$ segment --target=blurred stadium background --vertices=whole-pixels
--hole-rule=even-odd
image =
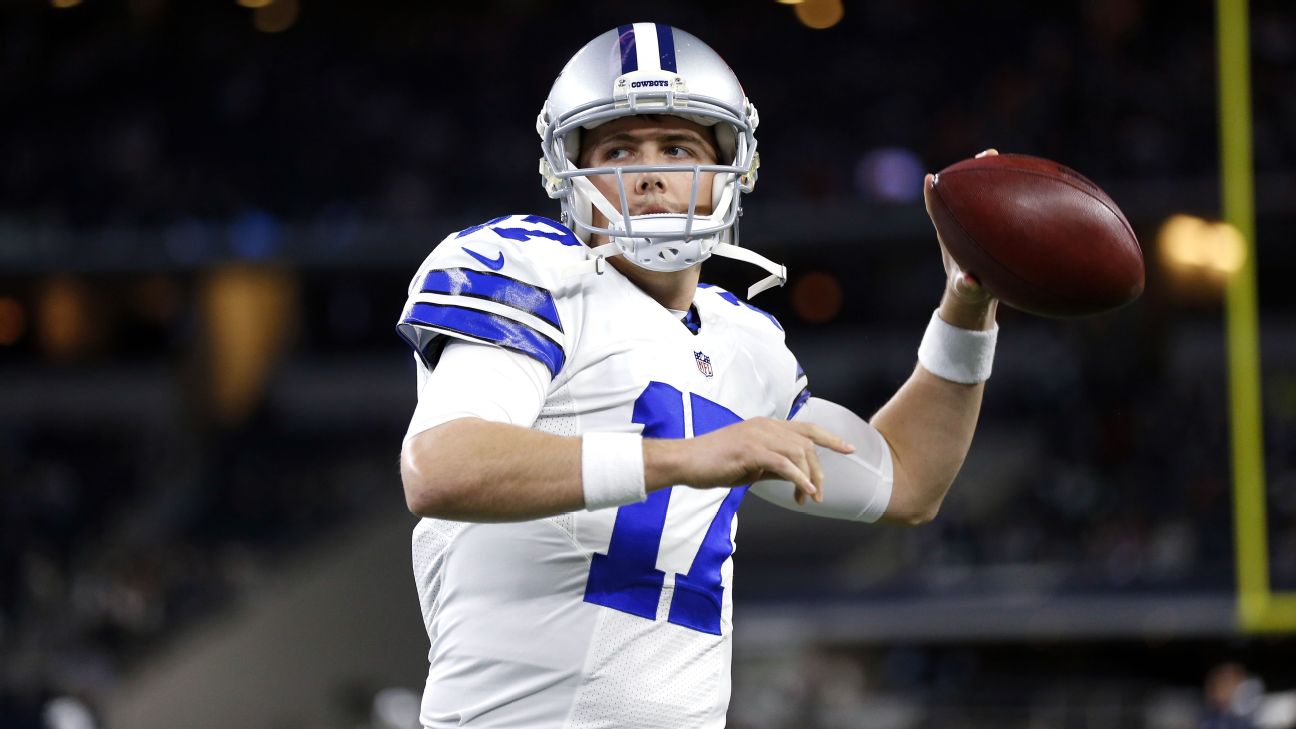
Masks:
[[[0,25],[0,728],[411,728],[425,669],[425,642],[409,565],[409,530],[395,460],[415,395],[412,359],[393,331],[408,280],[427,251],[447,233],[507,212],[556,214],[537,182],[534,116],[564,60],[594,34],[631,19],[670,22],[702,36],[732,63],[761,112],[762,178],[745,214],[744,241],[790,267],[791,283],[757,302],[781,318],[817,393],[871,413],[908,373],[942,276],[933,234],[920,206],[920,176],[990,146],[1057,159],[1089,175],[1120,202],[1144,242],[1149,284],[1138,304],[1093,320],[1057,322],[1001,311],[1001,348],[972,456],[938,520],[917,530],[825,523],[747,500],[737,558],[733,729],[1091,729],[1289,726],[1296,724],[1296,621],[1243,624],[1238,614],[1238,536],[1263,533],[1261,572],[1275,595],[1296,590],[1296,13],[1290,0],[1256,0],[1249,9],[1265,491],[1259,521],[1235,529],[1223,288],[1246,248],[1221,230],[1174,215],[1222,218],[1214,4],[1207,1],[1119,0],[957,3],[937,0],[713,1],[480,0],[470,3],[372,3],[307,0],[2,0]],[[751,271],[708,263],[708,279],[741,288]]]

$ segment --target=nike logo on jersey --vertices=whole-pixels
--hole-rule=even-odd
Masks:
[[[486,257],[465,247],[460,247],[463,251],[492,270],[499,271],[503,266],[505,261],[502,250],[495,259]]]

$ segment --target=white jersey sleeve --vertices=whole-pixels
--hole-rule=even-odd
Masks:
[[[417,362],[420,371],[418,401],[406,435],[406,440],[426,430],[458,418],[474,417],[489,421],[529,427],[534,423],[544,403],[551,377],[545,365],[527,355],[501,348],[474,342],[455,340],[445,346],[433,371],[423,374],[426,364]]]
[[[584,260],[584,248],[566,228],[539,216],[504,216],[447,237],[432,251],[411,282],[397,330],[430,371],[448,339],[482,342],[530,357],[545,366],[551,378],[556,378],[566,362],[573,339],[572,326],[579,315],[570,299],[580,290],[562,272],[572,260]]]

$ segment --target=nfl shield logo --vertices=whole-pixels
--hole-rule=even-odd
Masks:
[[[695,351],[695,358],[699,371],[710,379],[714,374],[710,358],[700,351]]]

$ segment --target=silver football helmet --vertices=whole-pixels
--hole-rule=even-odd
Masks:
[[[786,281],[786,268],[738,245],[737,229],[742,194],[753,191],[759,163],[754,133],[759,117],[731,69],[717,53],[693,35],[663,24],[635,23],[613,29],[595,38],[572,57],[556,80],[536,122],[542,141],[541,178],[549,197],[561,200],[563,221],[587,244],[592,234],[606,237],[610,242],[592,249],[587,264],[577,269],[602,271],[603,260],[620,253],[637,265],[656,271],[681,271],[716,254],[757,264],[772,275],[750,287],[748,297]],[[579,167],[581,132],[618,118],[639,114],[672,114],[715,129],[720,164]],[[629,208],[625,176],[642,173],[691,171],[693,183],[687,212],[622,215]],[[615,206],[589,181],[592,175],[613,175],[621,203]],[[711,195],[711,213],[697,213],[699,195]],[[703,172],[715,172],[709,191],[699,189]],[[609,222],[606,226],[593,225],[594,208]]]

